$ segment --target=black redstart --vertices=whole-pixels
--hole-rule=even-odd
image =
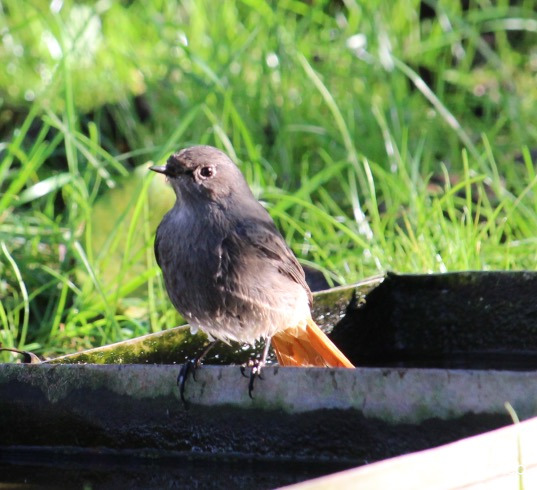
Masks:
[[[238,167],[221,151],[211,146],[194,146],[180,151],[169,157],[165,166],[154,166],[149,168],[166,176],[174,190],[177,198],[174,207],[165,215],[156,232],[155,249],[156,260],[162,270],[167,291],[174,306],[193,327],[200,329],[215,339],[253,344],[258,339],[265,339],[265,348],[261,361],[254,365],[250,379],[250,395],[253,388],[253,380],[263,366],[271,341],[280,366],[327,366],[354,367],[350,362],[319,328],[311,318],[312,297],[301,266],[285,242],[268,213],[254,197]],[[188,369],[180,375],[181,395]],[[194,368],[201,359],[201,355],[195,362]]]

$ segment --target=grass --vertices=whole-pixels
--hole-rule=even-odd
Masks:
[[[124,339],[176,325],[180,320],[168,301],[152,251],[154,229],[170,203],[162,184],[145,170],[148,161],[162,163],[173,150],[196,143],[218,145],[237,160],[258,198],[265,204],[300,260],[323,271],[329,280],[347,283],[387,270],[421,273],[473,269],[534,269],[537,246],[537,178],[533,161],[537,144],[536,106],[537,94],[537,12],[531,0],[516,3],[471,1],[465,11],[456,2],[396,0],[389,2],[316,2],[244,0],[217,3],[205,1],[103,2],[89,3],[6,0],[0,8],[0,60],[5,68],[0,77],[0,343],[50,356]]]

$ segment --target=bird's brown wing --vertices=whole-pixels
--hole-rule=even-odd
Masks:
[[[235,230],[240,239],[246,242],[254,248],[262,259],[271,261],[277,269],[279,273],[289,278],[303,287],[308,294],[308,298],[311,308],[312,302],[312,297],[310,289],[306,282],[304,271],[296,258],[277,229],[273,222],[259,219],[253,219],[239,223]]]

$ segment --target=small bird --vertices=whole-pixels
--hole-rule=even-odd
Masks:
[[[233,341],[252,344],[260,338],[266,342],[261,359],[253,364],[250,376],[249,393],[251,397],[255,378],[261,374],[271,342],[280,366],[304,366],[355,367],[313,321],[311,315],[312,297],[303,269],[279,232],[267,211],[254,197],[240,170],[225,153],[211,146],[192,146],[171,155],[164,166],[153,166],[149,168],[166,176],[176,194],[176,203],[164,217],[157,230],[154,247],[157,262],[162,270],[166,288],[172,303],[192,327],[201,329],[211,338],[226,342]],[[183,400],[184,383],[190,369],[197,367],[214,342],[197,358],[184,365],[178,379]]]

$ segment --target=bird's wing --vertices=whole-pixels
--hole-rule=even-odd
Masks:
[[[254,219],[239,223],[236,227],[235,231],[239,238],[253,247],[256,251],[259,257],[266,261],[267,259],[271,261],[277,269],[279,273],[289,278],[303,287],[307,291],[310,307],[312,303],[312,298],[310,290],[306,282],[304,271],[293,253],[290,249],[272,221]]]

